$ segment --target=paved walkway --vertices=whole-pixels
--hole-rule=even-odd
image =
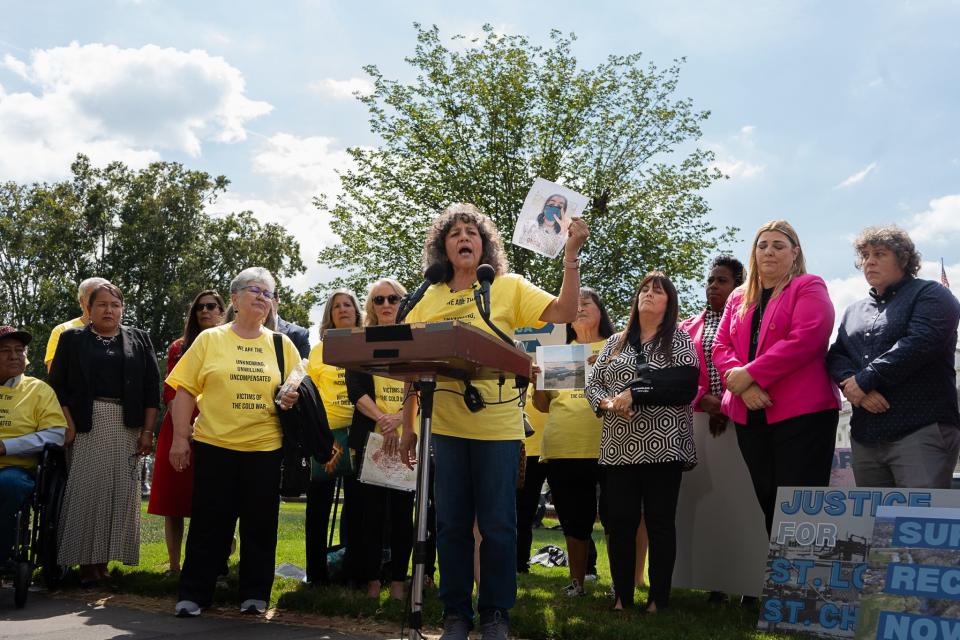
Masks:
[[[52,598],[41,592],[30,592],[25,609],[14,609],[12,588],[0,588],[0,638],[59,640],[100,640],[119,637],[146,639],[179,637],[226,638],[242,640],[268,637],[272,640],[316,639],[329,640],[381,640],[386,637],[398,638],[397,632],[391,636],[349,634],[327,628],[283,623],[226,612],[219,614],[203,615],[198,618],[180,619],[169,613],[161,613],[156,605],[144,608],[113,604],[110,597],[92,602],[69,598]]]

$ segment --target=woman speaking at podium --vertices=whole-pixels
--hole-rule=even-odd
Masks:
[[[473,524],[475,516],[482,536],[480,551],[479,621],[485,638],[507,638],[507,618],[516,598],[516,487],[521,440],[525,437],[516,389],[505,384],[500,390],[496,381],[475,381],[474,385],[484,399],[484,408],[470,410],[465,403],[463,382],[438,382],[433,411],[433,442],[436,459],[435,488],[440,579],[439,596],[444,606],[443,640],[466,640],[474,622],[472,605],[474,537]],[[406,319],[408,323],[458,320],[493,334],[482,319],[474,298],[479,264],[490,264],[497,275],[490,288],[490,320],[509,335],[517,328],[545,322],[564,323],[575,320],[579,301],[579,251],[589,234],[586,224],[578,219],[571,222],[563,258],[563,278],[559,298],[547,293],[519,275],[509,273],[499,233],[490,218],[472,204],[450,204],[430,225],[423,252],[424,268],[438,263],[446,268],[444,280],[430,287]],[[405,458],[414,458],[416,443],[413,403],[408,403],[401,451]]]

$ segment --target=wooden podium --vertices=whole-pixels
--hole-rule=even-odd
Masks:
[[[327,330],[323,339],[323,355],[325,364],[409,382],[420,392],[420,433],[417,458],[418,464],[415,526],[416,537],[413,555],[414,572],[411,593],[411,612],[408,640],[422,639],[422,606],[427,530],[427,508],[430,478],[430,465],[421,463],[429,460],[434,392],[438,378],[466,381],[473,380],[520,378],[530,379],[532,362],[529,355],[491,334],[459,321],[389,325],[371,327]]]

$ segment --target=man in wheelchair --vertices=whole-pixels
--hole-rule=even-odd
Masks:
[[[17,537],[16,516],[35,488],[35,473],[40,455],[47,444],[63,445],[66,422],[53,389],[41,380],[25,375],[27,345],[32,341],[32,335],[9,326],[0,326],[0,570],[6,565]]]

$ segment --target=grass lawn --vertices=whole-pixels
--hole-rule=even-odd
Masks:
[[[609,612],[612,601],[605,596],[610,584],[606,548],[599,529],[594,537],[598,547],[600,576],[598,582],[588,583],[588,597],[569,600],[559,592],[569,582],[566,568],[533,567],[529,575],[520,575],[517,603],[511,614],[511,632],[527,640],[565,639],[634,640],[653,638],[686,639],[766,639],[788,637],[755,631],[757,611],[742,611],[738,605],[712,606],[707,604],[705,592],[674,589],[670,609],[653,616],[645,616],[636,611],[620,613]],[[404,615],[404,605],[390,600],[384,591],[379,603],[368,599],[360,592],[338,587],[311,589],[297,581],[276,578],[269,605],[288,610],[397,624],[397,633]],[[132,567],[111,563],[112,577],[107,588],[114,591],[147,596],[169,597],[172,606],[176,596],[177,580],[163,575],[167,568],[162,518],[145,514],[144,504],[140,566]],[[286,503],[281,506],[277,563],[288,562],[301,567],[306,566],[303,537],[304,503]],[[224,604],[237,604],[237,558],[235,554],[231,559],[231,569],[227,589],[217,589],[216,600]],[[424,621],[428,627],[439,627],[441,611],[435,591],[428,592],[424,602]],[[564,545],[562,533],[547,529],[536,529],[534,533],[534,549],[547,544]],[[65,582],[65,589],[77,585],[76,575],[70,574]],[[638,590],[635,600],[642,603],[646,597],[645,590]]]

